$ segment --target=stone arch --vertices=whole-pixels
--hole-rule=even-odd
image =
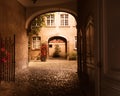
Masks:
[[[67,42],[67,39],[65,37],[61,36],[53,36],[48,39],[48,43],[53,39],[59,38],[63,40],[65,42]]]
[[[72,15],[75,19],[77,22],[77,13],[71,10],[62,8],[48,8],[50,9],[41,10],[37,12],[33,13],[33,15],[29,16],[26,21],[25,27],[27,30],[32,19],[39,15],[50,12],[66,12]]]

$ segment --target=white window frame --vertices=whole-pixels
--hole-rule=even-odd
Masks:
[[[67,14],[60,14],[60,21],[61,19],[60,24],[62,26],[68,26],[69,24],[69,15]]]
[[[53,14],[51,14],[47,16],[46,25],[49,26],[55,26],[55,15]]]
[[[36,36],[32,37],[32,48],[33,50],[40,49],[41,38],[38,36],[34,37]]]

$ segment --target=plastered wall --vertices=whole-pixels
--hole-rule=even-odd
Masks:
[[[26,66],[28,61],[28,58],[27,60],[28,56],[27,57],[28,53],[27,42],[27,37],[25,27],[25,8],[16,1],[18,0],[0,0],[0,34],[4,37],[13,36],[14,33],[15,35],[15,56],[16,70],[20,69]]]

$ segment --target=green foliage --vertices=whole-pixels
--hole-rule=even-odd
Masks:
[[[45,24],[45,15],[41,15],[37,16],[33,21],[32,19],[31,25],[31,29],[30,33],[34,34],[38,34],[39,31],[40,33],[41,26],[42,28]]]
[[[69,55],[69,60],[76,60],[77,58],[77,53],[74,52]]]
[[[55,47],[55,52],[53,53],[53,57],[60,57],[60,54],[61,50],[58,44],[56,44]]]
[[[51,14],[52,13],[45,13],[47,14],[39,15],[32,20],[31,22],[30,29],[28,33],[29,35],[32,34],[38,34],[39,33],[41,28],[44,26],[45,26],[45,18]]]

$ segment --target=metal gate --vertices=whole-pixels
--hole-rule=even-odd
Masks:
[[[15,35],[10,37],[4,38],[3,39],[0,35],[0,81],[15,81]]]

